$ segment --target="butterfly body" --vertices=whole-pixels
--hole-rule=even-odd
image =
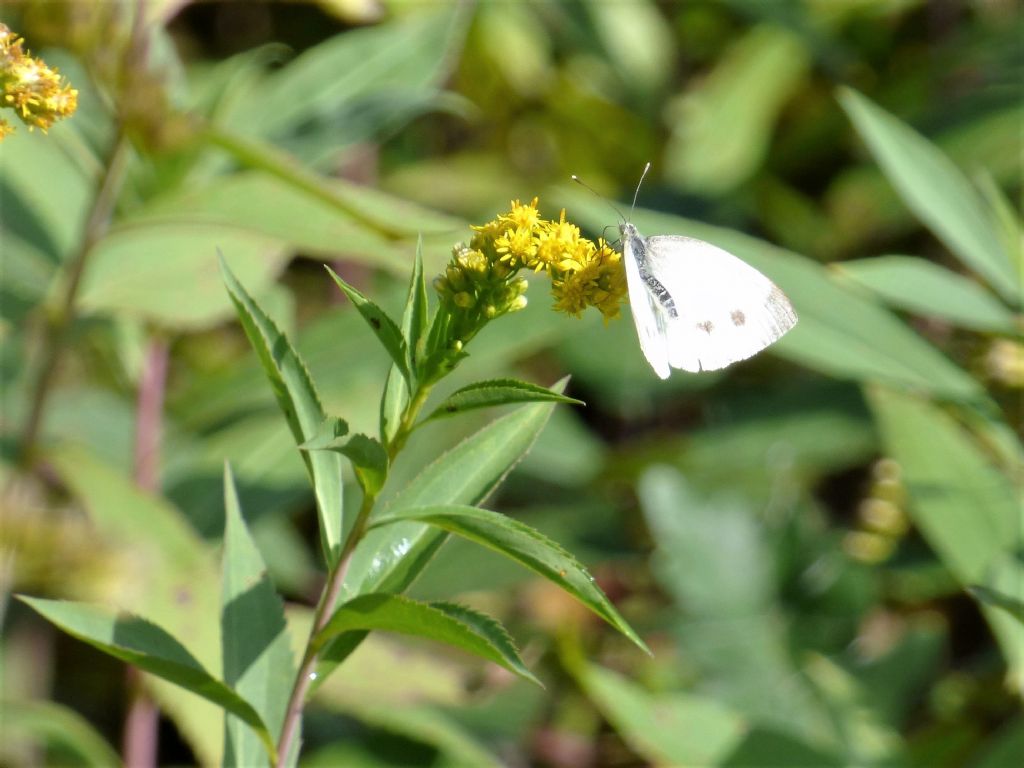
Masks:
[[[701,240],[678,236],[643,237],[632,223],[626,222],[620,228],[630,303],[643,353],[660,378],[668,378],[672,368],[695,372],[716,370],[752,356],[780,338],[797,323],[797,316],[784,293],[760,272],[726,251]]]

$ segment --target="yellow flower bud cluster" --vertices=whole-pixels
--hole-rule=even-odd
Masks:
[[[557,221],[542,219],[537,208],[538,201],[535,197],[529,204],[513,201],[508,212],[481,226],[473,227],[475,234],[468,247],[458,245],[444,275],[434,283],[442,298],[465,310],[485,304],[485,314],[488,318],[524,307],[526,281],[513,276],[522,268],[543,271],[551,278],[555,309],[577,317],[589,306],[595,306],[606,319],[616,317],[627,289],[620,255],[600,239],[596,243],[581,236],[579,228],[566,220],[564,209]]]
[[[77,109],[77,91],[64,82],[56,70],[48,66],[40,59],[31,57],[22,47],[22,39],[16,36],[6,25],[0,24],[0,92],[2,100],[1,106],[13,109],[20,119],[31,130],[38,126],[45,133],[57,120],[71,115]],[[0,140],[15,129],[0,117]]]

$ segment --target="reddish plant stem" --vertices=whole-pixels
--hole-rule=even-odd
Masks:
[[[155,492],[159,490],[160,449],[162,430],[162,414],[168,363],[168,346],[166,340],[154,338],[149,341],[139,385],[135,445],[135,479],[138,486],[146,491]]]
[[[149,341],[140,378],[137,402],[135,443],[135,481],[138,486],[150,494],[159,491],[160,451],[163,406],[168,365],[168,346],[166,340],[154,338]],[[129,693],[128,711],[125,718],[122,742],[122,753],[125,764],[131,768],[155,768],[157,762],[159,709],[145,689],[141,673],[130,665],[126,670],[126,686]]]
[[[312,683],[319,655],[313,648],[313,640],[330,619],[342,587],[356,542],[360,539],[368,512],[372,505],[372,498],[368,504],[364,497],[364,502],[337,567],[333,570],[317,608],[304,657],[301,664],[290,696],[280,737],[278,742],[276,768],[285,768],[288,764],[289,753],[293,750],[301,722],[307,694]]]

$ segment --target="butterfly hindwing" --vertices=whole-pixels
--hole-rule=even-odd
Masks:
[[[689,371],[715,370],[751,356],[777,340],[796,324],[797,318],[790,303],[781,290],[760,272],[726,251],[703,241],[679,236],[653,236],[645,240],[645,255],[649,272],[666,288],[674,301],[676,317],[665,317],[666,348],[669,366]],[[630,290],[630,300],[635,312],[640,299],[634,296],[634,284],[645,289],[636,266],[636,276],[627,274]],[[637,321],[641,344],[649,360],[640,325]],[[651,364],[663,379],[662,373],[652,359]],[[649,306],[652,300],[649,294],[643,304]],[[632,260],[627,258],[627,270]]]

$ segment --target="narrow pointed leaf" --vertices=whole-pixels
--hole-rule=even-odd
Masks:
[[[271,733],[279,733],[283,724],[287,702],[297,669],[292,657],[282,601],[269,578],[261,555],[250,535],[242,516],[230,467],[225,467],[224,487],[226,514],[222,583],[223,593],[221,622],[224,680],[257,711]],[[234,715],[229,713],[225,719],[225,765],[252,766],[265,764],[267,756],[256,734]]]
[[[381,489],[387,476],[388,466],[388,455],[380,442],[363,434],[356,434],[346,438],[347,425],[342,431],[339,424],[340,420],[329,420],[325,427],[317,437],[299,447],[305,450],[332,451],[345,456],[351,461],[361,486],[365,492],[375,494]],[[337,435],[341,429],[340,436],[331,437],[332,432]]]
[[[421,236],[417,243],[413,272],[411,276],[408,295],[402,322],[402,335],[406,343],[406,366],[414,378],[424,351],[426,339],[428,302],[423,270],[422,253],[423,242]]]
[[[533,528],[499,513],[471,506],[455,505],[441,505],[408,508],[390,514],[373,522],[374,528],[388,526],[403,521],[417,521],[426,523],[480,544],[508,557],[550,580],[569,593],[647,652],[647,647],[620,615],[585,568],[566,550]]]
[[[854,90],[843,88],[838,96],[840,102],[889,180],[912,211],[968,266],[984,277],[1001,295],[1016,305],[1021,302],[1021,278],[996,233],[993,220],[981,199],[961,172],[938,148],[911,128]]]
[[[393,364],[388,374],[380,407],[380,437],[384,444],[390,444],[398,431],[402,416],[409,400],[409,393],[407,385],[398,366]]]
[[[506,631],[497,621],[470,609],[445,603],[426,603],[387,593],[372,593],[359,596],[340,606],[314,640],[316,648],[345,633],[381,630],[428,638],[457,647],[495,663],[523,678],[540,685],[536,677],[526,668]]]
[[[83,603],[18,596],[20,600],[30,606],[45,618],[69,634],[112,656],[184,688],[216,704],[248,724],[259,736],[269,756],[274,757],[275,747],[267,727],[253,707],[222,682],[213,677],[178,640],[158,626],[131,614],[117,614],[104,607]]]
[[[297,445],[301,444],[316,435],[326,416],[306,366],[286,338],[238,282],[222,259],[221,263],[224,280],[243,327],[260,360]],[[300,452],[313,484],[317,505],[322,547],[328,564],[334,565],[340,552],[343,517],[341,457],[329,452]]]
[[[391,318],[376,304],[342,279],[330,268],[330,267],[324,266],[339,287],[349,299],[377,337],[401,372],[403,377],[408,381],[410,376],[408,367],[406,363],[406,346],[401,331]]]
[[[478,382],[459,389],[443,401],[424,421],[452,416],[469,410],[507,404],[531,402],[556,402],[583,405],[582,401],[565,396],[558,392],[536,385],[514,379],[498,379]]]

